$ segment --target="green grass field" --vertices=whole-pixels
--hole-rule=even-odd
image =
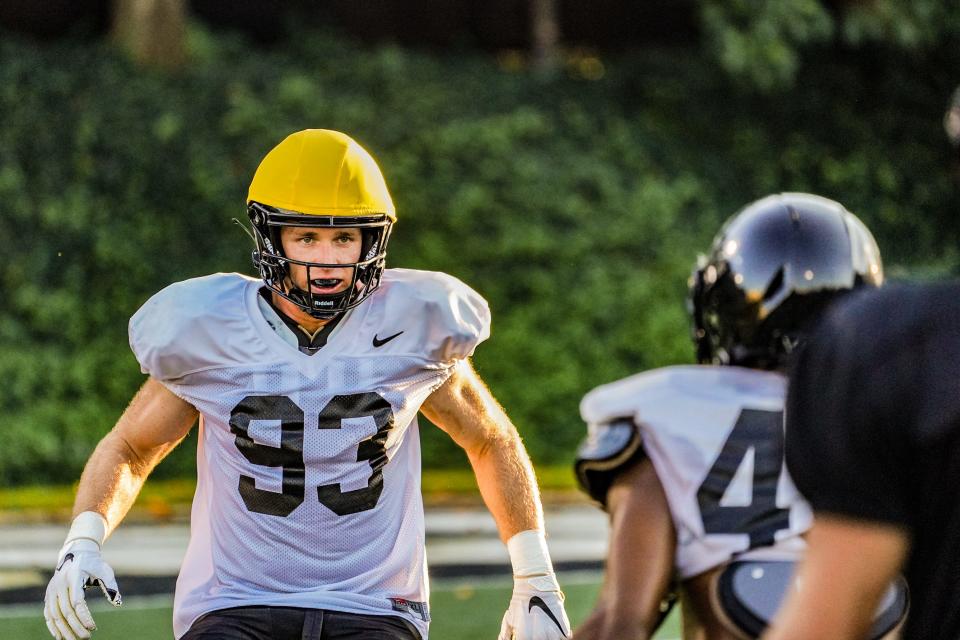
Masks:
[[[510,595],[510,586],[506,581],[474,580],[447,580],[433,585],[431,604],[432,622],[430,636],[431,640],[494,640],[499,630],[500,621]],[[94,640],[168,640],[172,638],[170,598],[137,598],[131,597],[123,608],[118,610],[108,609],[106,603],[97,603],[93,609],[98,628],[93,636]],[[42,640],[50,637],[42,619],[41,604],[34,608],[22,606],[5,610],[0,607],[0,637],[21,640]],[[561,578],[567,598],[567,611],[574,625],[584,618],[592,607],[599,587],[598,575],[569,574]],[[655,638],[661,640],[680,638],[679,619],[675,610]]]

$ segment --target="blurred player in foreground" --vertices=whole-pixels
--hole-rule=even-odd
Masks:
[[[889,580],[903,568],[913,599],[902,637],[908,640],[960,639],[960,345],[960,282],[909,287],[895,285],[870,295],[858,295],[833,310],[798,358],[792,371],[788,407],[787,461],[789,470],[813,508],[817,519],[810,533],[808,551],[798,570],[801,589],[792,593],[768,637],[772,640],[827,638],[841,640],[861,638]]]
[[[97,584],[116,605],[121,601],[113,572],[101,557],[101,545],[126,514],[148,474],[187,434],[199,416],[198,479],[191,520],[191,539],[179,576],[174,605],[174,634],[182,639],[426,639],[429,619],[417,413],[419,409],[466,450],[483,496],[508,547],[514,570],[514,592],[502,624],[501,639],[548,640],[568,637],[569,625],[544,538],[541,505],[532,466],[513,425],[470,365],[469,356],[489,334],[490,312],[481,295],[445,273],[384,268],[387,243],[397,215],[375,159],[347,135],[325,130],[305,130],[289,136],[266,155],[253,177],[247,201],[260,279],[221,273],[173,284],[149,299],[130,321],[130,344],[148,379],[112,431],[100,443],[86,465],[76,496],[73,522],[47,590],[44,618],[55,638],[87,638],[95,626],[84,598],[84,587]]]
[[[594,611],[574,633],[578,640],[644,639],[652,636],[681,586],[683,594],[684,637],[718,640],[758,637],[779,607],[797,560],[806,547],[802,536],[811,525],[811,509],[798,493],[784,466],[785,365],[809,326],[835,298],[859,287],[878,287],[884,279],[877,245],[867,228],[839,203],[809,194],[789,193],[766,197],[747,206],[726,223],[691,279],[690,301],[698,366],[672,366],[643,373],[591,390],[580,406],[589,434],[578,452],[576,471],[583,486],[610,513],[611,533],[604,583]],[[903,612],[892,607],[879,622],[878,633],[888,630]]]

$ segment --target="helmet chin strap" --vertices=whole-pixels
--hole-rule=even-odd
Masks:
[[[317,319],[328,319],[333,318],[344,313],[344,309],[330,310],[314,309],[310,303],[312,299],[318,298],[331,299],[339,301],[348,296],[350,290],[346,289],[338,293],[323,295],[312,294],[296,286],[292,281],[288,273],[283,279],[284,293],[300,310]],[[355,275],[353,285],[355,290],[362,291],[366,285]]]
[[[285,290],[285,294],[289,301],[293,303],[299,310],[316,319],[328,319],[333,318],[341,314],[343,310],[324,310],[314,308],[309,302],[316,297],[294,285],[289,282],[289,277],[284,280]],[[333,295],[341,297],[346,295],[346,291],[339,293]]]

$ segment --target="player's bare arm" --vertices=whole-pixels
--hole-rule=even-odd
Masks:
[[[427,399],[421,409],[428,419],[446,432],[466,453],[475,472],[480,491],[496,522],[501,539],[505,541],[521,531],[543,529],[543,516],[534,471],[515,427],[468,361],[460,361],[451,377]]]
[[[607,494],[607,508],[610,518],[610,543],[603,584],[595,608],[584,622],[575,630],[574,635],[578,640],[612,640],[623,638],[642,640],[651,637],[662,616],[660,606],[669,590],[673,571],[676,535],[665,494],[651,461],[647,457],[618,474]]]
[[[451,377],[428,398],[421,410],[435,424],[445,431],[467,454],[475,473],[481,494],[496,522],[501,539],[507,543],[514,572],[515,584],[510,606],[504,618],[499,638],[503,640],[534,638],[568,638],[570,626],[562,604],[563,596],[559,589],[545,542],[542,509],[533,468],[515,427],[467,360],[457,363]]]
[[[844,640],[866,637],[883,594],[897,574],[907,554],[909,543],[906,533],[898,527],[823,514],[818,516],[815,524],[808,536],[809,547],[798,568],[795,584],[769,632],[764,636],[764,640],[796,640],[827,637]]]
[[[107,536],[118,525],[132,505],[146,478],[153,469],[188,433],[197,418],[197,410],[151,377],[140,389],[113,429],[101,440],[86,465],[80,480],[73,511],[74,517],[85,511],[99,512],[107,521]]]
[[[197,418],[197,410],[153,379],[148,379],[111,431],[101,441],[88,461],[82,474],[74,506],[74,520],[58,558],[56,572],[48,585],[43,616],[51,633],[57,639],[89,638],[96,626],[85,601],[84,590],[87,586],[98,586],[112,603],[119,607],[121,599],[112,569],[101,559],[100,548],[106,538],[128,512],[149,473],[186,435]]]

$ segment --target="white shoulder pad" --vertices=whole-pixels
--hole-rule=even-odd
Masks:
[[[415,334],[419,350],[430,359],[439,362],[449,362],[470,357],[476,346],[489,337],[491,317],[487,301],[475,291],[455,277],[443,273],[405,269],[389,269],[384,271],[383,288],[386,299],[385,313],[388,317],[406,319],[414,323],[408,328],[409,334]]]
[[[710,365],[679,365],[660,368],[641,373],[595,388],[584,397],[580,405],[581,415],[585,422],[598,424],[634,415],[639,421],[643,422],[642,409],[654,403],[667,401],[676,402],[683,398],[729,397],[731,393],[771,394],[782,401],[784,378],[780,374],[737,367],[722,367]]]
[[[671,382],[671,371],[675,367],[667,367],[637,374],[614,382],[599,386],[586,394],[580,404],[581,417],[589,424],[600,424],[630,416],[635,416],[645,400],[665,390]]]
[[[218,273],[172,284],[154,295],[131,317],[128,329],[130,346],[144,373],[162,381],[175,381],[190,373],[224,365],[231,336],[238,336],[249,330],[245,308],[245,289],[253,279],[237,274]]]

